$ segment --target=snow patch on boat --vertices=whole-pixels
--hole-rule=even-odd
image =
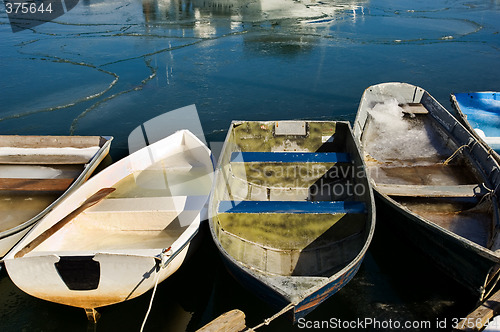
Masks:
[[[433,131],[420,121],[413,121],[413,117],[404,114],[396,99],[392,98],[375,104],[368,112],[373,119],[372,125],[369,129],[374,138],[366,141],[366,151],[369,152],[370,156],[381,162],[399,161],[403,162],[413,160],[412,165],[421,164],[427,164],[426,158],[431,159],[436,157],[436,155],[445,155],[447,151],[446,147],[438,145],[439,140]]]

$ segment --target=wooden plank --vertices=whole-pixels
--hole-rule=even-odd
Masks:
[[[225,313],[218,317],[216,319],[197,330],[197,332],[238,332],[242,331],[246,329],[245,319],[245,315],[241,310],[236,309]]]
[[[47,191],[64,192],[71,184],[75,180],[72,178],[66,178],[44,179],[11,178],[0,178],[0,190],[13,191]]]
[[[342,153],[328,152],[324,153],[308,152],[233,152],[231,155],[231,162],[256,162],[263,163],[267,162],[272,163],[285,163],[289,162],[304,163],[347,163],[352,162],[349,153]]]
[[[492,319],[500,310],[500,291],[497,291],[472,312],[465,318],[460,321],[454,328],[455,330],[464,331],[479,331],[483,329]]]
[[[12,164],[35,165],[58,165],[81,164],[85,164],[89,162],[90,158],[85,156],[73,155],[10,155],[6,156],[0,156],[0,164]]]
[[[95,146],[101,146],[102,141],[100,136],[34,136],[12,135],[0,135],[0,147],[34,148],[43,148],[48,147],[61,148],[65,147],[84,148]]]
[[[108,212],[112,213],[123,212],[129,213],[133,212],[162,211],[170,211],[179,213],[182,211],[199,211],[203,206],[207,200],[206,196],[200,195],[202,196],[181,196],[159,197],[136,197],[114,198],[110,197],[87,211],[86,213],[93,213]]]
[[[403,108],[403,112],[409,114],[417,114],[424,115],[429,113],[427,109],[420,103],[409,103],[407,104],[406,104],[398,105]]]
[[[482,196],[486,194],[486,190],[482,187],[475,184],[471,185],[440,186],[424,185],[407,185],[385,184],[377,184],[376,187],[379,191],[389,196],[421,197],[461,197],[468,198]]]

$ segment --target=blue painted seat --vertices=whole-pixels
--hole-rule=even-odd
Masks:
[[[350,163],[351,159],[349,153],[329,152],[325,153],[321,152],[233,152],[231,155],[231,162],[261,162],[284,163],[290,162],[303,163]]]
[[[357,213],[366,213],[366,207],[364,202],[350,201],[221,201],[218,208],[218,213],[303,213],[314,213],[335,214],[348,213],[352,214]]]

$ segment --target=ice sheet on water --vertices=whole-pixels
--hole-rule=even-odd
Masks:
[[[424,123],[417,118],[405,116],[403,112],[403,108],[399,106],[397,99],[391,98],[377,104],[367,112],[374,118],[370,130],[374,134],[366,143],[366,151],[374,158],[379,161],[409,161],[413,163],[425,164],[424,159],[433,159],[437,156],[445,155],[449,153],[447,148],[442,145],[441,141],[430,125]]]

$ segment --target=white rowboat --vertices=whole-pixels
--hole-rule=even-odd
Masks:
[[[41,220],[37,226],[4,258],[6,269],[13,282],[26,293],[45,300],[86,309],[88,316],[95,314],[95,308],[113,304],[137,297],[167,278],[177,270],[194,247],[193,242],[202,220],[206,219],[206,205],[212,182],[213,165],[209,149],[195,136],[187,130],[182,130],[134,153],[110,166],[92,178]],[[114,192],[97,204],[87,209],[27,253],[25,247],[75,210],[102,188],[116,188]]]

